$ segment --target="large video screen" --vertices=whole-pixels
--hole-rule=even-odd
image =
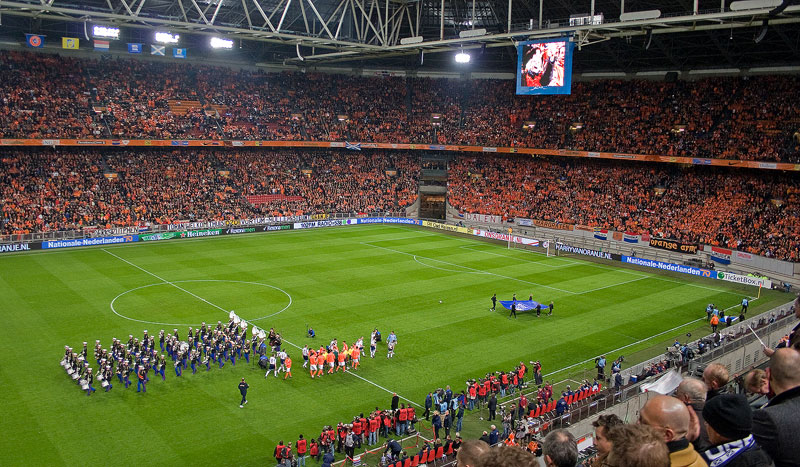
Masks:
[[[516,95],[571,94],[572,54],[574,44],[566,39],[555,39],[553,40],[531,41],[519,43],[517,52],[518,58]]]

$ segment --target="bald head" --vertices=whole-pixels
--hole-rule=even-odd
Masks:
[[[777,395],[795,387],[800,386],[800,353],[793,349],[786,348],[782,348],[775,351],[770,360],[770,365],[767,371],[769,376],[770,386]]]
[[[710,363],[705,369],[703,373],[703,380],[710,391],[724,387],[729,382],[729,373],[727,369],[724,365],[717,363]]]
[[[654,427],[662,433],[666,442],[685,438],[689,429],[690,417],[688,410],[684,403],[675,397],[659,395],[647,401],[640,411],[639,420],[640,423]]]
[[[463,443],[459,449],[456,457],[457,459],[457,467],[475,466],[478,465],[478,461],[484,453],[486,453],[490,448],[488,444],[481,440],[468,440]]]
[[[693,403],[700,403],[705,402],[706,398],[707,388],[706,384],[700,379],[692,377],[686,377],[679,385],[676,390],[675,396],[683,402],[688,404]]]

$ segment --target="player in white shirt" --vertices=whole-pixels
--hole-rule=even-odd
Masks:
[[[269,357],[269,364],[268,369],[265,375],[265,378],[267,378],[272,370],[273,371],[276,378],[278,377],[278,372],[276,368],[276,358],[274,354]]]

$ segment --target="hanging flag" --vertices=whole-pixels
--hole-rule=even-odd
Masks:
[[[109,51],[110,47],[110,42],[105,40],[94,40],[94,49],[97,51]]]
[[[601,240],[607,240],[608,234],[608,230],[599,228],[594,228],[594,238]]]
[[[714,246],[711,253],[710,258],[713,261],[726,265],[731,263],[732,250]]]
[[[187,49],[185,48],[173,48],[173,56],[174,58],[178,58],[185,59],[186,57],[186,53]]]
[[[361,143],[355,143],[345,142],[345,148],[349,150],[353,150],[360,151],[361,149]]]
[[[634,232],[626,232],[625,231],[623,240],[626,242],[631,243],[638,243],[639,239],[639,234]]]
[[[26,34],[26,44],[28,47],[39,48],[44,48],[44,41],[45,35]]]
[[[154,55],[165,56],[165,46],[161,45],[151,45],[151,55]]]
[[[140,43],[129,43],[127,44],[128,48],[128,52],[132,54],[140,54],[142,51],[142,44]]]
[[[79,49],[79,39],[77,38],[66,37],[62,37],[62,48],[65,49],[70,49],[75,50]]]

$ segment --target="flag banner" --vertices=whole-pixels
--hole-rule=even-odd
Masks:
[[[537,305],[541,305],[541,310],[549,310],[549,306],[543,303],[541,303],[531,300],[517,300],[516,303],[516,311],[526,311],[535,310]],[[506,309],[510,310],[513,303],[513,299],[508,301],[498,301]]]
[[[174,58],[178,58],[185,59],[187,50],[186,48],[173,48],[173,56]]]
[[[623,238],[624,241],[628,243],[638,243],[639,239],[639,235],[636,233],[629,232],[625,232]]]
[[[97,51],[109,51],[110,47],[110,42],[105,40],[94,40],[94,49]]]
[[[79,49],[79,38],[63,37],[62,38],[62,48],[65,49],[70,49],[75,50]]]
[[[355,143],[345,142],[345,148],[349,150],[353,150],[360,151],[361,149],[361,143]]]
[[[712,251],[710,257],[711,260],[717,262],[721,264],[730,264],[731,260],[732,250],[716,247],[712,247]]]
[[[154,55],[165,56],[165,46],[157,45],[151,45],[151,55]]]
[[[28,47],[39,48],[44,48],[44,42],[45,36],[43,35],[30,34],[26,34],[26,44]]]
[[[753,260],[753,256],[749,253],[737,251],[735,253],[736,255],[736,259],[739,261],[751,262]]]
[[[128,53],[134,54],[138,54],[142,53],[142,45],[144,44],[138,43],[128,43],[127,45],[128,49]]]
[[[604,229],[594,228],[594,238],[601,240],[607,240],[608,238],[608,230]]]

